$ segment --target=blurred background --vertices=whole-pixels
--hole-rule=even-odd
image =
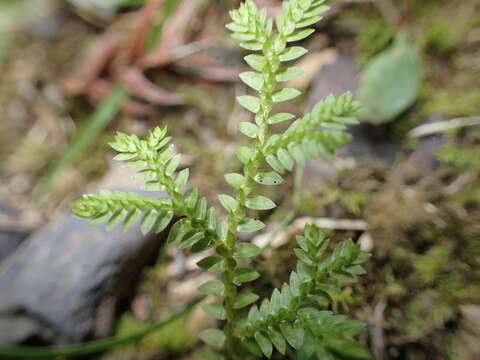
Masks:
[[[203,346],[197,339],[198,332],[213,322],[198,308],[153,332],[154,326],[196,298],[196,286],[210,276],[197,270],[195,256],[164,248],[162,236],[144,238],[137,229],[126,233],[91,227],[72,217],[67,205],[82,194],[105,189],[139,189],[139,183],[131,179],[131,172],[115,164],[108,144],[116,131],[143,135],[154,126],[167,124],[183,157],[182,167],[189,166],[193,185],[215,205],[219,193],[229,191],[222,174],[240,169],[233,150],[245,140],[236,131],[236,124],[251,118],[233,99],[247,92],[237,75],[246,69],[242,59],[246,54],[225,30],[229,10],[240,5],[238,0],[0,0],[0,345],[0,357],[3,345],[61,345],[109,338],[100,348],[77,347],[59,355],[66,357],[86,353],[85,359],[199,359]],[[292,253],[294,238],[308,221],[333,230],[334,239],[352,238],[373,255],[360,282],[338,294],[334,302],[337,309],[369,324],[362,338],[376,359],[480,359],[480,1],[472,0],[330,0],[331,9],[317,27],[317,32],[302,44],[310,52],[297,63],[305,73],[290,82],[304,93],[296,102],[281,106],[286,111],[301,115],[326,96],[351,91],[363,104],[360,124],[349,128],[352,140],[334,159],[311,162],[268,195],[280,206],[273,212],[261,214],[269,226],[251,241],[270,246],[262,260],[262,278],[254,283],[257,293],[265,295],[285,280],[295,263]],[[266,7],[271,17],[281,12],[281,0],[254,0],[259,7]],[[15,348],[10,356],[33,357],[23,348]],[[59,354],[45,350],[44,357],[56,358]]]

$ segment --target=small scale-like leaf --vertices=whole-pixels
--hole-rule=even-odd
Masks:
[[[248,208],[256,210],[267,210],[275,208],[276,206],[274,202],[268,198],[264,196],[263,196],[258,195],[251,198],[247,199],[246,203],[245,203]]]
[[[280,60],[284,62],[294,60],[304,55],[308,52],[308,50],[300,46],[294,46],[286,49],[280,56]]]
[[[184,249],[192,246],[201,240],[205,237],[205,234],[202,232],[198,232],[187,238],[182,241],[179,246],[180,249]]]
[[[188,181],[189,175],[189,169],[187,168],[182,170],[178,173],[178,174],[175,180],[175,191],[180,192],[186,185]]]
[[[236,154],[240,161],[244,164],[246,164],[251,161],[254,155],[254,150],[249,147],[243,146],[242,146],[238,148],[237,147]]]
[[[264,228],[265,224],[262,222],[258,220],[254,219],[248,219],[237,226],[237,231],[242,232],[255,232],[260,230]]]
[[[276,93],[272,96],[272,100],[277,103],[287,101],[295,98],[301,94],[302,93],[298,90],[293,88],[283,88],[283,89]]]
[[[108,222],[107,229],[108,230],[110,230],[114,228],[125,218],[128,213],[128,211],[124,209],[120,209],[112,215]]]
[[[277,350],[283,355],[285,355],[286,351],[286,342],[284,338],[280,332],[278,330],[271,326],[269,326],[268,330],[268,334],[271,341]]]
[[[243,96],[239,96],[236,98],[239,104],[249,111],[253,113],[257,113],[259,111],[260,107],[260,100],[256,97],[249,95],[241,95]]]
[[[281,332],[287,341],[293,348],[297,350],[301,347],[303,343],[304,333],[303,329],[291,325],[285,321],[281,322],[279,327],[280,327]]]
[[[198,287],[199,291],[205,294],[210,296],[223,297],[225,294],[225,289],[223,283],[219,280],[211,280]]]
[[[237,268],[234,273],[234,277],[233,282],[238,285],[244,283],[253,281],[259,278],[260,274],[256,271],[249,268],[245,268],[243,267],[241,268]]]
[[[269,118],[268,121],[269,124],[274,124],[289,120],[290,120],[296,117],[292,114],[286,113],[278,113]]]
[[[250,72],[244,72],[239,75],[240,79],[246,84],[252,88],[258,91],[262,88],[264,81],[262,74],[256,72],[252,72],[248,71]]]
[[[246,180],[245,177],[237,173],[229,173],[224,176],[227,183],[237,190],[238,190],[244,185]]]
[[[280,173],[282,173],[286,170],[285,169],[278,159],[278,158],[273,155],[268,155],[266,158],[267,163],[276,171]]]
[[[207,344],[216,347],[222,347],[224,344],[226,339],[226,335],[221,330],[212,328],[211,329],[207,329],[202,331],[199,335],[200,339],[204,341]]]
[[[303,74],[304,72],[303,70],[297,67],[291,67],[287,68],[275,76],[278,82],[285,82],[291,80],[296,77]]]
[[[194,212],[194,218],[197,220],[204,220],[206,216],[207,208],[207,202],[205,198],[201,198],[197,203]]]
[[[141,213],[142,212],[138,209],[134,209],[128,214],[124,222],[124,226],[123,231],[126,232],[136,223]]]
[[[145,235],[151,230],[157,219],[158,213],[153,209],[152,209],[146,213],[143,218],[141,222],[141,226],[140,228],[143,235]]]
[[[155,230],[155,233],[159,233],[166,229],[166,228],[170,223],[173,217],[173,211],[170,210],[158,217],[157,221],[154,226]]]
[[[242,259],[247,258],[258,256],[262,251],[262,249],[255,245],[251,243],[240,243],[236,245],[236,246],[234,254],[234,258],[238,259]]]
[[[197,262],[197,266],[203,269],[208,271],[208,270],[221,261],[222,261],[222,258],[218,256],[209,256]]]
[[[266,63],[266,58],[260,55],[252,54],[250,55],[249,55],[244,58],[248,65],[254,69],[258,71],[262,72]]]
[[[167,243],[171,243],[180,242],[183,238],[190,230],[190,225],[188,221],[188,219],[184,218],[175,223],[172,227],[169,234],[167,238]]]
[[[193,188],[189,190],[184,194],[184,202],[188,209],[194,210],[197,202],[198,194],[198,190],[195,188]]]
[[[167,176],[171,176],[175,171],[179,165],[181,160],[181,154],[178,154],[173,157],[170,160],[165,168],[165,173]]]
[[[278,159],[281,163],[287,170],[292,171],[294,164],[293,160],[290,155],[285,149],[282,148],[277,151],[277,155]]]
[[[254,337],[262,352],[267,358],[270,358],[272,354],[273,348],[272,344],[268,338],[263,334],[261,332],[257,331],[254,335]]]
[[[225,320],[226,318],[226,311],[224,307],[220,304],[207,304],[202,306],[203,310],[208,314],[214,318],[218,320]]]
[[[149,181],[145,183],[141,186],[141,189],[147,191],[163,191],[165,190],[165,186],[160,184],[157,180],[152,180],[154,181]]]
[[[258,126],[252,123],[248,122],[240,122],[237,126],[238,129],[245,135],[251,138],[256,138],[258,135],[260,130]]]
[[[238,202],[234,198],[230,196],[225,194],[222,194],[218,196],[219,200],[222,205],[229,213],[233,213],[237,208],[238,206]]]
[[[240,309],[249,305],[253,303],[258,300],[259,296],[249,291],[246,291],[236,296],[235,300],[234,305],[233,304],[234,309]]]
[[[293,42],[302,40],[311,35],[315,30],[311,28],[308,28],[295,32],[291,35],[287,37],[287,42]]]
[[[254,180],[260,184],[267,185],[278,185],[283,183],[283,179],[278,173],[274,172],[259,171],[256,175],[255,174]]]

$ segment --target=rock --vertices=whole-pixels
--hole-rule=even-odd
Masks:
[[[0,265],[0,344],[24,343],[35,337],[36,342],[50,343],[54,337],[56,343],[76,342],[99,335],[96,331],[99,321],[108,326],[106,332],[111,331],[112,318],[115,313],[115,304],[131,295],[143,268],[156,257],[162,243],[162,236],[144,237],[136,227],[124,234],[120,226],[108,233],[103,226],[89,227],[86,221],[77,219],[67,213],[30,236],[25,243]]]
[[[4,259],[18,247],[28,235],[30,233],[28,231],[16,229],[14,226],[8,224],[16,224],[16,213],[8,206],[0,201],[0,262]]]

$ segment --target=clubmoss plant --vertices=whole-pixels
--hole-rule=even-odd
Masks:
[[[288,113],[272,113],[274,104],[296,98],[301,92],[292,88],[279,88],[279,84],[300,74],[301,70],[287,64],[308,52],[302,46],[288,46],[293,42],[304,39],[314,32],[309,26],[317,22],[328,8],[322,0],[284,0],[282,13],[274,21],[268,18],[265,10],[259,11],[252,0],[248,0],[230,14],[233,21],[227,25],[243,48],[254,52],[244,58],[254,71],[243,72],[239,77],[258,94],[237,97],[239,104],[255,115],[254,122],[241,122],[237,128],[250,139],[248,145],[237,148],[236,154],[243,166],[243,172],[226,174],[225,179],[232,186],[234,195],[221,194],[218,199],[228,214],[226,219],[219,218],[216,209],[208,206],[205,198],[199,198],[196,187],[185,191],[189,176],[189,169],[177,170],[181,156],[175,152],[166,128],[154,128],[145,139],[119,132],[110,146],[119,153],[115,158],[136,171],[135,177],[145,181],[144,190],[165,191],[170,198],[163,199],[122,192],[103,192],[98,195],[86,195],[72,204],[73,213],[96,224],[107,221],[110,228],[122,223],[126,231],[139,220],[142,233],[163,231],[176,218],[166,242],[197,253],[213,248],[215,252],[197,263],[201,269],[219,273],[219,279],[200,285],[199,290],[209,296],[218,298],[218,303],[204,305],[205,311],[224,323],[223,329],[207,329],[200,334],[201,339],[213,347],[218,359],[241,359],[265,356],[270,358],[274,348],[285,356],[288,343],[296,352],[299,359],[366,358],[369,354],[353,338],[364,328],[362,323],[328,311],[332,294],[339,292],[339,284],[355,282],[355,276],[365,273],[360,264],[368,258],[351,240],[337,245],[330,253],[328,235],[314,226],[307,226],[304,235],[297,238],[299,248],[294,250],[299,261],[296,270],[291,273],[289,283],[273,291],[270,299],[265,299],[257,306],[259,296],[244,286],[260,276],[249,261],[262,253],[262,249],[249,242],[240,242],[237,237],[238,232],[256,232],[265,227],[264,223],[250,216],[251,210],[270,210],[276,206],[272,200],[259,194],[259,186],[274,186],[283,183],[282,173],[293,170],[295,163],[302,165],[308,160],[320,157],[329,157],[349,139],[344,130],[347,124],[356,122],[354,115],[359,107],[350,94],[328,98],[316,105],[311,112],[300,118]],[[272,135],[269,125],[294,120],[285,132]]]

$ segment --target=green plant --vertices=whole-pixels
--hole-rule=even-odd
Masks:
[[[199,336],[215,349],[217,358],[234,359],[265,355],[270,358],[274,347],[282,354],[286,354],[288,343],[302,359],[368,358],[368,353],[353,338],[363,329],[363,324],[327,310],[333,296],[340,291],[339,284],[355,282],[355,276],[365,273],[360,264],[368,258],[352,241],[344,241],[328,254],[329,241],[326,234],[313,226],[306,226],[305,235],[297,238],[299,246],[295,251],[298,261],[297,269],[291,273],[289,283],[273,291],[271,299],[264,299],[259,307],[254,304],[260,297],[243,286],[261,276],[250,263],[250,259],[260,255],[263,250],[249,242],[238,242],[237,232],[257,232],[266,225],[250,215],[251,210],[270,210],[276,206],[274,201],[257,193],[258,185],[276,186],[283,182],[282,173],[292,171],[295,163],[304,164],[307,160],[319,157],[329,157],[349,139],[343,131],[347,124],[356,122],[354,116],[359,106],[348,93],[338,98],[329,97],[315,106],[312,112],[294,121],[285,132],[271,135],[269,125],[294,119],[294,115],[287,113],[271,113],[274,104],[296,98],[301,92],[291,88],[278,89],[278,84],[291,79],[300,73],[299,68],[284,65],[308,52],[301,46],[287,47],[288,43],[304,39],[315,31],[307,27],[320,20],[320,15],[328,9],[321,0],[290,0],[283,3],[284,12],[275,19],[277,32],[273,32],[273,20],[267,18],[265,10],[259,11],[252,0],[248,0],[230,14],[233,21],[226,26],[233,32],[233,37],[242,41],[241,47],[256,52],[244,58],[254,71],[244,72],[239,76],[246,84],[258,92],[258,96],[246,95],[236,98],[240,104],[255,115],[255,122],[241,122],[237,128],[252,140],[248,145],[239,147],[235,153],[243,165],[243,173],[226,173],[225,178],[235,191],[235,196],[221,194],[218,199],[229,215],[225,220],[219,218],[215,209],[207,206],[206,198],[199,198],[195,187],[183,192],[189,177],[188,168],[177,172],[181,156],[175,153],[165,128],[154,128],[145,139],[119,132],[110,146],[119,153],[114,159],[126,162],[129,167],[137,170],[135,177],[145,181],[144,190],[165,191],[170,197],[162,199],[122,192],[103,192],[98,195],[86,195],[72,204],[73,213],[96,224],[107,221],[110,228],[123,223],[126,231],[139,220],[142,233],[161,232],[175,219],[166,242],[197,253],[212,248],[215,252],[198,262],[198,266],[207,271],[220,273],[219,280],[212,280],[198,287],[202,293],[220,299],[218,303],[204,305],[205,312],[226,323],[223,329],[207,329]],[[249,312],[243,311],[249,305]]]

